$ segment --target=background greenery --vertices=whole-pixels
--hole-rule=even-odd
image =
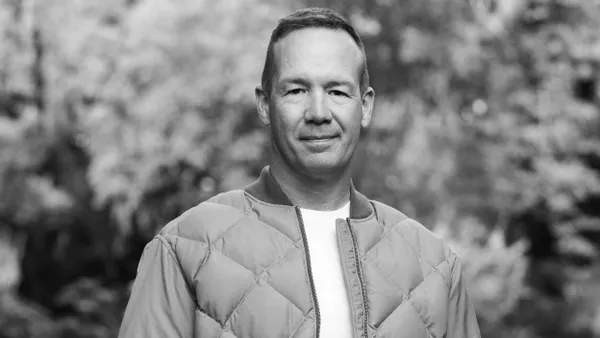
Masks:
[[[115,337],[142,248],[158,229],[185,210],[220,191],[244,186],[255,178],[266,161],[266,130],[258,124],[253,105],[253,88],[258,82],[270,33],[279,18],[302,6],[329,6],[347,16],[364,37],[376,100],[373,125],[365,134],[356,171],[356,186],[366,194],[396,207],[445,237],[461,256],[484,337],[600,337],[600,89],[600,7],[596,1],[579,0],[359,0],[341,3],[333,0],[276,1],[136,0],[0,0],[0,337]]]

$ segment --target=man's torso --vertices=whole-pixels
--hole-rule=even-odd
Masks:
[[[172,246],[187,281],[195,295],[197,304],[195,329],[197,337],[314,337],[320,313],[315,306],[313,271],[309,266],[312,262],[306,250],[307,242],[304,226],[301,221],[299,208],[265,202],[242,190],[220,194],[190,210],[164,228],[161,234]],[[368,217],[337,223],[336,231],[343,272],[347,282],[347,292],[353,328],[356,336],[379,337],[440,337],[444,335],[451,269],[455,257],[439,239],[422,226],[397,211],[378,202],[370,202],[374,210]]]

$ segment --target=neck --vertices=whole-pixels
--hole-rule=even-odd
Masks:
[[[278,161],[273,161],[270,165],[270,173],[277,182],[293,204],[302,208],[323,211],[337,210],[347,203],[350,198],[350,185],[351,173],[350,168],[343,169],[343,172],[332,175],[324,175],[321,177],[316,177],[309,175],[304,175],[292,170],[285,164]]]

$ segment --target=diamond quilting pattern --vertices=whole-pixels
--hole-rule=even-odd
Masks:
[[[406,219],[383,233],[381,240],[373,245],[362,258],[362,265],[368,297],[369,320],[371,325],[376,328],[376,337],[397,337],[396,332],[402,332],[402,336],[419,337],[442,337],[446,326],[443,320],[446,316],[448,287],[443,275],[450,273],[447,254],[441,241],[423,227],[410,219]],[[359,237],[358,242],[369,241],[370,235],[365,238]],[[364,245],[360,248],[369,248]]]
[[[307,279],[303,261],[304,255],[300,247],[295,247],[294,249],[268,269],[265,273],[265,279],[271,286],[289,300],[303,312],[308,313],[312,307],[311,302],[310,287]]]
[[[236,224],[245,215],[240,211],[229,206],[213,203],[202,203],[197,206],[187,211],[179,217],[178,222],[174,223],[177,233],[168,232],[175,235],[200,241],[206,243],[213,243],[228,230],[227,229]],[[219,222],[210,222],[210,227],[203,224],[207,220],[213,220],[218,218]]]
[[[363,263],[363,272],[365,280],[365,285],[368,296],[369,319],[372,326],[377,327],[381,324],[383,320],[389,316],[403,301],[404,295],[398,288],[394,286],[379,273],[375,269],[369,262]]]
[[[193,281],[195,288],[197,300],[201,310],[222,324],[224,323],[247,291],[251,288],[255,281],[255,275],[251,272],[236,262],[225,256],[217,251],[213,251],[204,265],[199,270]]]
[[[402,338],[406,337],[417,338],[431,338],[431,336],[424,325],[415,325],[415,323],[423,322],[408,301],[406,301],[396,308],[396,309],[381,325],[377,330],[376,337],[395,338]]]
[[[420,264],[416,256],[400,237],[400,235],[394,232],[390,232],[366,255],[365,259],[371,262],[384,277],[390,281],[404,292],[408,293],[423,280]]]
[[[246,217],[224,234],[218,242],[214,244],[214,248],[220,251],[231,259],[243,266],[255,274],[259,274],[276,260],[292,248],[294,244],[288,237],[275,229],[254,218]],[[263,245],[254,245],[248,240],[256,237],[259,236]]]
[[[302,334],[314,326],[314,319],[310,316],[312,307],[304,267],[299,235],[289,221],[282,223],[282,218],[268,225],[260,220],[260,213],[245,213],[227,206],[205,202],[179,219],[179,224],[169,229],[170,242],[174,245],[195,290],[198,306],[196,320],[212,324],[204,327],[212,331],[207,336],[213,336],[217,325],[221,331],[215,336],[228,337],[269,337],[290,336],[294,332]],[[224,222],[211,222],[211,227],[201,224],[202,218],[194,215],[205,215],[216,212]],[[263,245],[250,245],[249,240],[260,241]],[[282,328],[274,328],[272,323],[278,323]],[[289,210],[281,216],[289,217]]]
[[[300,324],[292,333],[289,338],[313,338],[315,321],[313,316],[314,312],[311,312]]]
[[[435,266],[445,259],[444,246],[441,239],[427,230],[417,222],[411,219],[406,219],[406,220],[393,227],[392,231],[399,235],[403,242],[408,246],[427,263],[432,266]]]
[[[255,219],[239,220],[233,227],[228,228],[226,232],[214,246],[208,259],[195,276],[196,292],[200,308],[209,316],[225,326],[232,326],[235,320],[244,317],[244,309],[248,304],[261,305],[268,300],[268,306],[274,306],[292,318],[303,318],[310,308],[310,296],[304,275],[300,246],[293,242],[285,235]],[[251,310],[246,315],[250,321],[257,321],[252,332],[259,330],[260,323],[269,323],[268,318],[256,319],[256,312],[261,310]],[[261,241],[268,244],[260,246],[250,246],[246,239],[261,236]],[[257,300],[256,290],[269,290],[269,299]],[[269,286],[266,281],[258,280],[258,277],[268,279],[277,286]],[[242,337],[237,332],[240,328],[231,328],[236,337]],[[284,294],[280,294],[276,287],[280,290],[289,290]],[[268,313],[275,308],[263,309]],[[297,284],[297,287],[290,288],[290,284]],[[283,281],[280,277],[286,277],[288,281]],[[278,272],[282,269],[287,272]],[[295,327],[300,324],[300,319]],[[278,300],[279,304],[273,300]]]
[[[262,207],[261,202],[247,196],[250,205],[236,201],[243,209],[208,202],[180,220],[179,227],[170,227],[169,236],[182,238],[171,238],[186,274],[195,290],[199,307],[196,318],[202,336],[226,338],[265,337],[311,337],[315,328],[315,314],[311,300],[296,215],[291,207]],[[377,337],[443,337],[443,323],[436,326],[431,323],[445,317],[447,290],[443,276],[449,274],[450,267],[444,259],[447,255],[445,247],[419,224],[400,214],[393,214],[375,205],[379,219],[374,217],[353,222],[367,295],[368,318]],[[217,221],[206,223],[207,216]],[[248,245],[250,240],[261,245]]]
[[[356,221],[352,221],[354,232],[355,230],[356,237],[360,239],[357,244],[359,251],[363,252],[367,252],[373,247],[382,239],[384,232],[384,228],[377,224],[374,226],[361,226],[366,222]]]
[[[421,258],[419,258],[419,262],[421,267],[421,270],[424,276],[426,276],[434,272],[433,266],[432,265]]]
[[[231,327],[231,331],[239,338],[250,338],[254,337],[269,338],[290,337],[293,331],[301,324],[304,319],[304,314],[297,308],[290,303],[287,299],[274,289],[265,281],[259,280],[255,287],[251,289],[231,317],[227,326]]]
[[[293,207],[284,206],[273,207],[272,205],[269,209],[269,212],[262,213],[261,210],[264,209],[260,207],[261,202],[257,201],[252,197],[248,197],[255,201],[259,205],[252,208],[251,217],[255,217],[261,221],[279,231],[295,242],[301,239],[301,235],[298,226],[298,220]]]
[[[448,306],[448,290],[445,282],[441,275],[437,273],[430,273],[418,287],[414,289],[411,295],[410,300],[415,310],[421,318],[425,326],[427,326],[429,331],[437,336],[441,337],[445,331],[446,323],[445,321],[446,317],[445,313]]]
[[[400,304],[393,309],[390,314],[381,321],[379,314],[385,312],[373,305],[376,304],[383,305],[389,314],[390,309],[384,301],[380,303],[370,302],[371,323],[381,331],[387,331],[390,325],[386,322],[397,320],[398,313],[406,313],[405,310],[399,311],[403,307],[411,308],[416,315],[426,332],[428,337],[441,337],[445,334],[446,321],[446,310],[448,306],[448,285],[443,275],[445,273],[449,273],[450,267],[449,260],[453,257],[449,257],[436,266],[431,268],[431,273],[427,275],[421,283],[411,290],[407,297],[400,300]],[[369,275],[369,279],[377,282],[379,287],[387,285],[387,291],[392,293],[391,288],[395,289],[398,297],[405,294],[391,281],[383,276],[385,276],[379,269],[369,262],[363,262],[365,271]],[[390,303],[397,303],[393,299]],[[383,337],[389,336],[384,333]]]
[[[169,234],[162,235],[168,241],[175,252],[179,261],[187,276],[194,276],[198,270],[198,268],[207,257],[209,253],[208,244],[203,242]]]

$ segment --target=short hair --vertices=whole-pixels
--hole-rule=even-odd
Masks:
[[[363,60],[360,72],[360,89],[361,93],[365,92],[369,86],[369,77],[365,49],[361,38],[351,24],[343,17],[332,10],[324,8],[307,8],[296,11],[279,21],[277,26],[273,31],[268,45],[266,57],[261,80],[261,85],[267,96],[270,96],[272,88],[272,78],[275,71],[274,45],[289,34],[295,31],[307,28],[326,28],[334,30],[342,30],[348,33],[361,51]]]

